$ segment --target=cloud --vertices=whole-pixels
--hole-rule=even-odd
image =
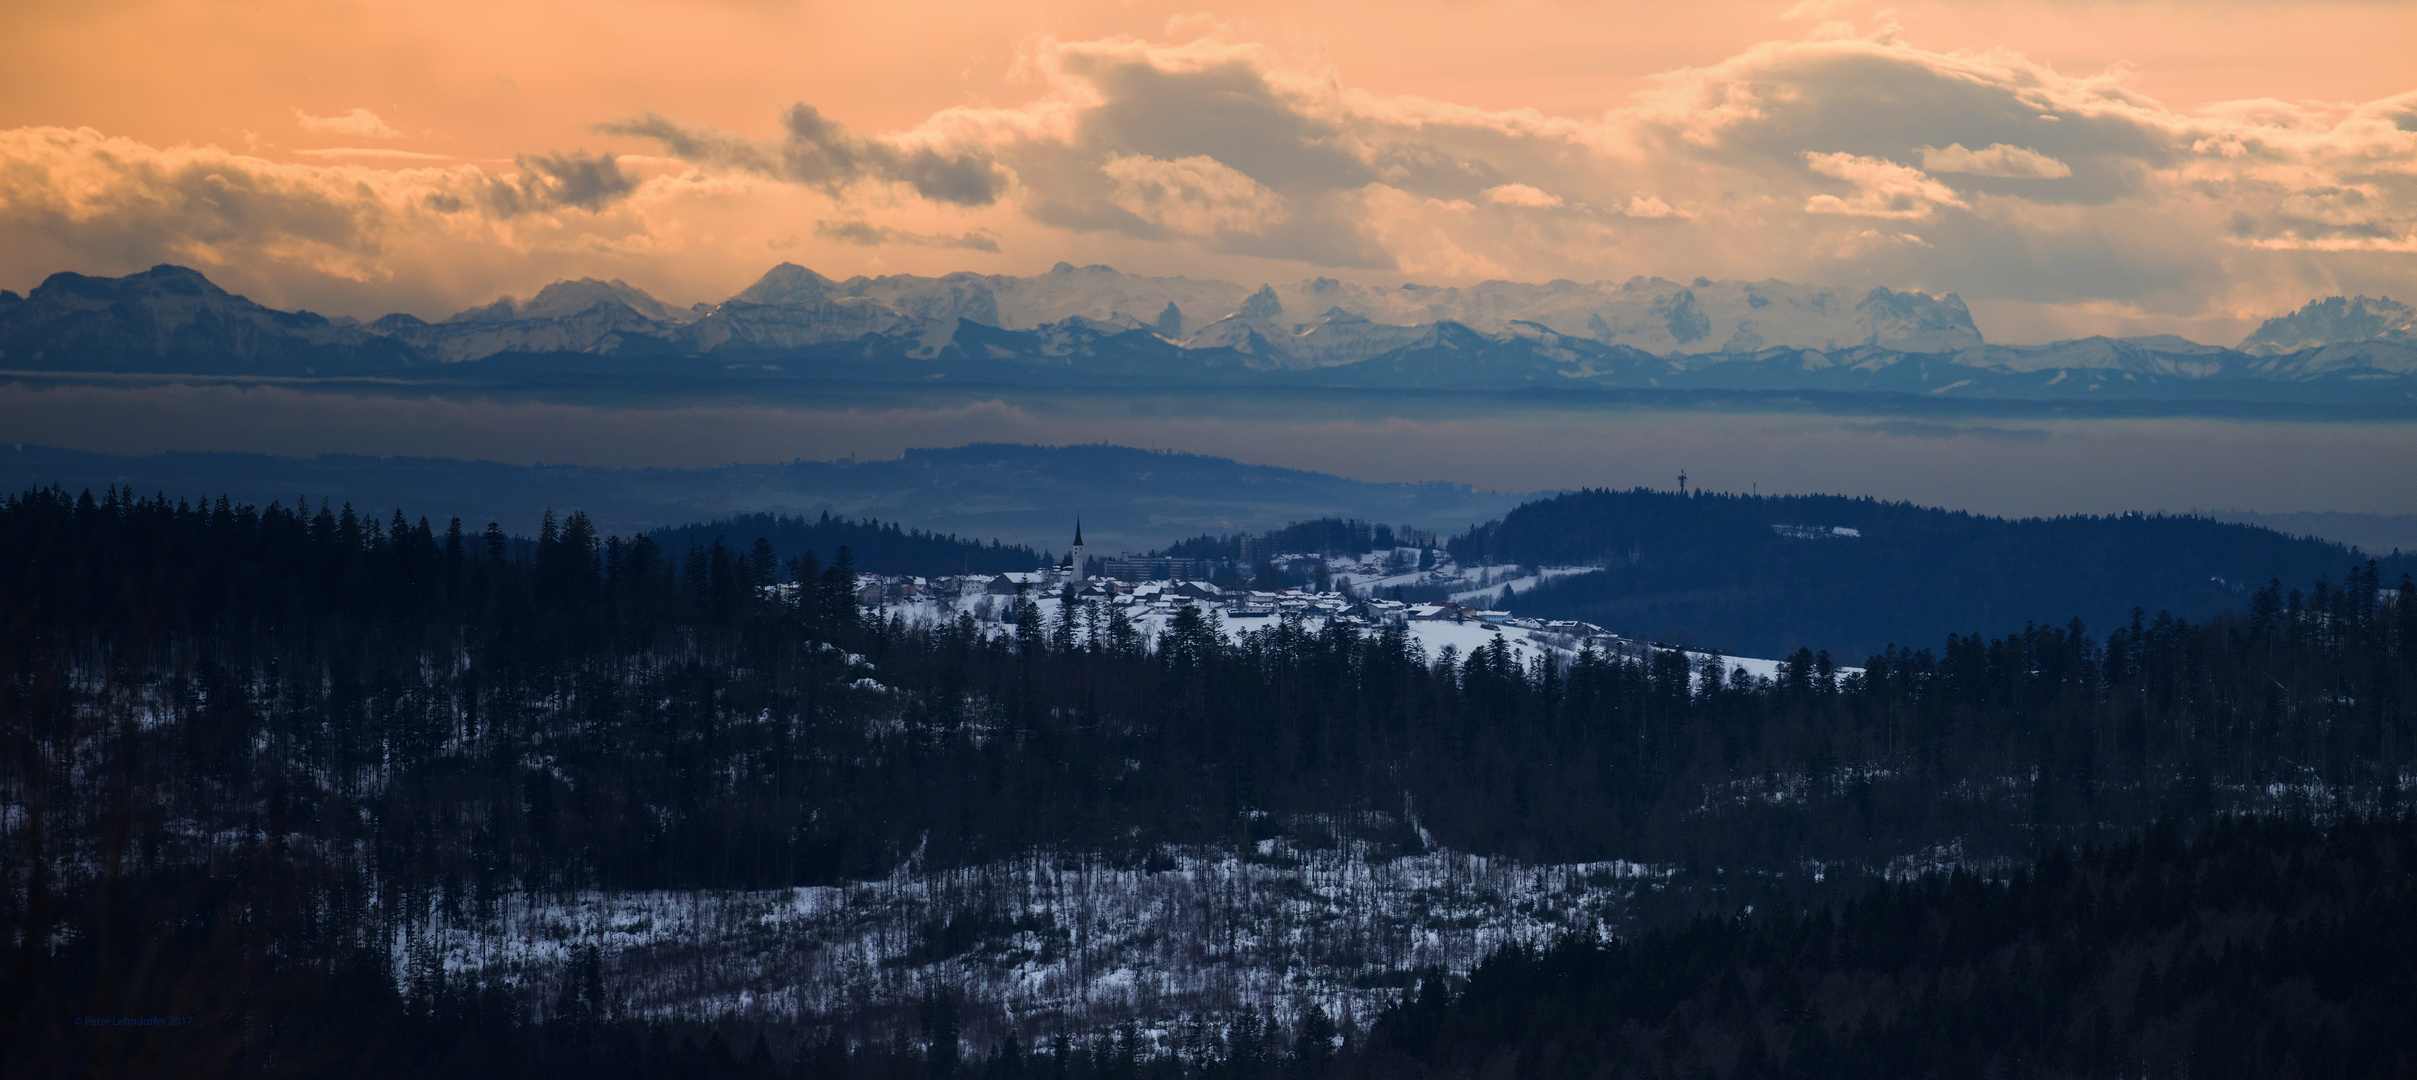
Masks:
[[[1531,208],[1558,208],[1564,203],[1559,197],[1532,186],[1524,184],[1505,184],[1486,189],[1482,193],[1488,201],[1503,205]]]
[[[380,235],[417,187],[441,187],[329,166],[287,166],[209,148],[157,148],[84,129],[35,128],[0,132],[0,221],[16,233],[51,238],[98,261],[126,263],[150,255],[214,262],[279,252],[284,259],[335,273],[359,273],[363,261],[377,253]]]
[[[324,117],[312,115],[298,108],[293,111],[301,128],[310,134],[366,138],[402,138],[404,133],[397,130],[366,108],[356,108],[342,114]]]
[[[607,129],[655,139],[682,160],[804,184],[840,195],[867,179],[903,184],[930,201],[999,206],[1057,231],[1192,245],[1205,254],[1275,257],[1318,267],[1399,267],[1410,254],[1384,237],[1416,234],[1393,217],[1409,206],[1482,205],[1558,211],[1557,219],[1597,226],[1542,234],[1517,214],[1443,227],[1475,262],[1529,270],[1524,277],[1636,272],[1635,258],[1664,258],[1672,226],[1700,231],[1702,252],[1814,252],[1809,262],[1733,269],[1754,276],[1836,270],[1825,217],[1927,220],[1958,213],[2045,222],[2031,207],[2100,206],[2172,195],[2171,174],[2193,158],[2182,135],[2209,122],[2163,109],[2111,77],[2070,78],[2011,54],[1945,54],[1902,43],[1891,30],[1863,38],[1827,25],[1802,41],[1765,43],[1711,66],[1668,73],[1638,99],[1589,120],[1355,91],[1326,71],[1301,69],[1209,22],[1188,42],[1034,40],[1018,60],[1038,94],[1022,105],[953,107],[882,137],[855,136],[807,104],[789,109],[781,143],[762,143],[649,115]],[[912,179],[899,164],[908,149],[957,166],[963,189]],[[1711,196],[1680,212],[1653,191],[1683,190]]]
[[[866,182],[896,183],[930,202],[977,207],[1005,200],[1014,212],[1057,230],[1189,244],[1207,252],[1294,260],[1308,265],[1370,268],[1396,265],[1370,234],[1365,195],[1373,183],[1417,184],[1420,175],[1451,172],[1454,198],[1503,182],[1491,169],[1410,139],[1370,143],[1333,91],[1303,83],[1256,47],[1209,37],[1172,46],[1122,39],[1086,42],[1039,41],[1018,61],[1044,92],[1023,107],[946,109],[909,129],[875,138],[852,135],[810,105],[794,105],[785,114],[786,139],[767,144],[650,115],[606,125],[604,131],[656,139],[668,154],[711,168],[752,173],[823,190],[843,199],[880,199]]]
[[[486,190],[491,207],[507,216],[564,206],[594,212],[634,192],[638,183],[622,171],[615,156],[575,152],[528,154],[518,156],[519,176],[492,181]]]
[[[1799,0],[1799,2],[1786,9],[1780,16],[1784,19],[1826,19],[1848,5],[1848,0]]]
[[[1805,152],[1803,159],[1812,172],[1848,181],[1856,190],[1846,199],[1830,194],[1815,194],[1805,203],[1806,212],[1885,218],[1917,219],[1931,217],[1940,206],[1963,207],[1953,190],[1916,169],[1879,159],[1846,154]]]
[[[2228,224],[2233,235],[2260,249],[2332,252],[2417,252],[2417,216],[2386,194],[2384,184],[2361,184],[2344,186],[2316,186],[2293,191],[2276,201],[2264,218],[2237,211]]]
[[[1676,209],[1657,197],[1639,195],[1631,197],[1624,211],[1627,217],[1642,219],[1655,219],[1684,218],[1694,216],[1681,210]]]
[[[1113,156],[1100,167],[1116,186],[1108,201],[1142,220],[1174,232],[1199,237],[1211,237],[1223,233],[1265,234],[1290,216],[1284,198],[1250,177],[1206,156],[1195,156],[1169,161],[1137,155]]]
[[[997,253],[1000,249],[997,239],[985,233],[973,232],[955,235],[919,233],[875,225],[861,219],[818,221],[813,231],[817,236],[853,245],[870,247],[894,244],[945,249],[968,250]]]
[[[394,148],[370,148],[337,147],[333,148],[306,148],[292,151],[296,156],[331,159],[354,158],[379,159],[405,161],[446,161],[457,160],[451,155],[402,150]]]
[[[647,138],[660,143],[668,155],[680,160],[725,170],[751,173],[782,179],[779,157],[773,148],[718,129],[684,126],[653,112],[636,117],[596,124],[599,133]]]
[[[1944,149],[1926,146],[1916,148],[1925,169],[1934,172],[1956,173],[2005,178],[2056,179],[2072,176],[2072,169],[2062,162],[2029,149],[1998,143],[1970,151],[1960,144],[1951,144]]]
[[[957,149],[925,143],[860,138],[810,105],[792,104],[782,115],[783,139],[764,144],[714,129],[685,126],[654,113],[597,125],[602,133],[648,138],[660,142],[670,155],[693,163],[746,172],[810,186],[838,194],[861,182],[901,183],[928,200],[963,206],[983,206],[995,201],[1008,179],[982,149]]]
[[[412,162],[403,166],[321,161],[281,162],[207,146],[158,147],[85,129],[24,128],[0,131],[0,247],[9,273],[36,278],[63,267],[118,273],[166,261],[197,266],[273,299],[312,295],[332,282],[399,284],[404,297],[447,293],[499,263],[525,263],[550,251],[605,251],[641,232],[641,223],[604,217],[629,199],[638,186],[613,157],[580,152],[523,155],[512,170]]]
[[[1925,49],[1891,26],[1867,33],[1834,21],[1654,78],[1643,93],[1568,115],[1373,92],[1211,18],[1181,18],[1171,40],[1032,38],[1014,56],[1021,99],[947,107],[880,131],[852,127],[839,102],[767,103],[763,138],[646,112],[598,125],[604,135],[645,141],[649,157],[551,151],[488,167],[360,149],[366,138],[277,163],[208,149],[122,146],[101,135],[11,134],[0,155],[0,233],[144,251],[195,249],[388,274],[381,253],[416,236],[485,237],[505,252],[758,259],[771,238],[807,233],[837,259],[907,256],[919,272],[946,272],[940,253],[987,252],[1010,236],[1017,256],[1152,265],[1255,282],[1283,271],[1477,279],[1767,278],[1959,292],[1979,310],[2026,327],[2170,326],[2250,309],[2297,307],[2311,292],[2407,290],[2406,252],[2417,251],[2417,91],[2362,104],[2249,100],[2183,111],[2139,92],[2125,71],[2069,74],[2010,51]],[[1830,18],[1836,5],[1807,3],[1799,17]]]

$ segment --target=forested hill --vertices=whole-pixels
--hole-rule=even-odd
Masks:
[[[579,513],[524,550],[480,534],[335,514],[43,490],[0,500],[0,763],[0,969],[0,1013],[36,1037],[0,1042],[0,1075],[259,1075],[282,1062],[332,1061],[319,1074],[671,1076],[672,997],[698,966],[691,955],[502,976],[450,974],[437,942],[579,892],[778,891],[983,870],[1030,853],[1083,853],[1171,880],[1175,852],[1358,847],[1379,863],[1434,849],[1537,862],[1629,861],[1667,868],[1637,900],[1640,920],[1835,895],[1909,856],[1987,866],[2058,841],[2109,837],[2165,815],[2200,821],[2229,810],[2396,814],[2417,748],[2417,582],[2385,590],[2363,564],[2297,598],[2260,588],[2241,616],[2076,634],[2058,625],[1880,655],[1856,672],[1801,654],[1768,679],[1668,650],[1518,663],[1505,640],[1429,655],[1408,632],[1275,620],[1235,641],[1191,608],[1153,640],[1112,607],[1026,603],[1008,634],[867,616],[836,566],[792,597],[769,593],[772,558],[718,547],[677,558],[650,540],[600,542]],[[780,1020],[834,1048],[841,1067],[782,1064],[788,1075],[958,1076],[960,1044],[1018,1065],[1009,1040],[1169,1019],[1091,990],[1081,1016],[1012,1012],[1000,998],[926,1014],[919,1048],[887,986],[942,992],[1054,962],[1100,973],[1083,914],[1057,906],[931,927],[934,948],[867,971],[851,1007]],[[2187,1030],[2224,1032],[2226,1015],[2339,991],[2271,966],[2358,939],[2360,923],[2251,937],[2221,909],[2171,933],[2224,934],[2254,953],[2157,945],[2154,991],[2110,1024],[2169,1015],[2169,998],[2251,964],[2252,991],[2195,999],[2228,1011]],[[1933,997],[1906,979],[1853,991],[1756,979],[1768,1053],[1793,1056],[1803,1001],[1968,1041],[1981,1036],[1884,1011]],[[1951,1017],[2036,1022],[2039,984],[2074,954],[2047,948],[2004,954],[2008,980],[1974,1002],[1960,967],[1929,979]],[[1198,1042],[1151,1076],[1272,1080],[1247,1011],[1217,1048]],[[1374,987],[1408,982],[1406,959],[1369,951],[1347,967]],[[769,936],[747,948],[787,966],[831,945]],[[192,1016],[133,1039],[73,1019]],[[1138,1066],[1055,1072],[1083,1056],[1053,1048],[1045,1075],[1136,1077]],[[2308,1054],[2296,1059],[2311,1075],[2360,1075],[2359,1061]],[[2407,966],[2350,978],[2406,997]],[[1866,951],[1857,971],[1920,964]],[[1951,936],[1948,965],[1988,943]],[[1292,1075],[1332,1076],[1322,1052]],[[2104,989],[2134,994],[2127,966]]]
[[[818,565],[831,565],[842,547],[849,549],[855,569],[871,573],[900,574],[992,573],[1033,570],[1044,556],[1027,546],[966,539],[868,519],[850,520],[823,513],[817,519],[757,512],[656,530],[648,535],[664,550],[674,553],[721,544],[733,550],[748,551],[759,538],[768,542],[782,566],[813,552]]]
[[[1513,947],[1485,963],[1457,996],[1433,983],[1380,1018],[1351,1076],[1402,1078],[1494,1075],[1545,1078],[1617,1075],[1725,1077],[2174,1076],[2206,1077],[2407,1076],[2417,1067],[2409,977],[2417,952],[2410,918],[2417,821],[2406,816],[2315,829],[2304,820],[2222,820],[2190,839],[2168,824],[2110,848],[2050,853],[2008,881],[1986,882],[1962,872],[1880,887],[1842,911],[1710,919],[1621,942],[1570,941],[1542,953]]]
[[[1734,655],[1781,656],[1808,645],[1850,662],[1893,643],[1929,642],[1953,633],[2004,634],[2031,622],[2063,624],[2076,616],[2097,629],[2129,623],[2134,608],[2196,620],[2245,605],[2253,591],[2270,581],[2309,582],[2359,559],[2343,545],[2197,517],[2127,515],[2008,519],[1861,498],[1587,490],[1530,502],[1449,542],[1460,561],[1602,566],[1604,572],[1564,578],[1515,599],[1521,615],[1582,619],[1658,641],[1715,647]],[[2378,561],[2386,579],[2417,568],[2417,557],[2397,553]]]

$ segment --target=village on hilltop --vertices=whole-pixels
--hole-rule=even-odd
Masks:
[[[1429,655],[1468,654],[1499,641],[1522,665],[1551,656],[1564,663],[1586,649],[1607,658],[1641,659],[1676,646],[1624,636],[1589,622],[1521,616],[1509,609],[1515,597],[1556,578],[1592,572],[1596,567],[1460,566],[1441,547],[1400,545],[1354,554],[1256,551],[1263,538],[1241,537],[1239,559],[1228,561],[1158,554],[1103,557],[1087,554],[1078,525],[1067,556],[1031,571],[937,576],[857,574],[855,601],[877,617],[915,623],[968,619],[985,634],[1012,634],[1028,605],[1042,623],[1068,622],[1071,640],[1085,645],[1117,623],[1142,640],[1153,640],[1189,609],[1237,643],[1252,632],[1287,622],[1314,633],[1342,626],[1370,633],[1401,626]],[[1777,663],[1681,649],[1696,667],[1708,660],[1767,678]],[[1275,571],[1270,588],[1242,577],[1241,567]],[[773,586],[779,595],[793,596],[801,586],[792,583]]]

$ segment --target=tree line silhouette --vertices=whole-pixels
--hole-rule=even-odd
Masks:
[[[1556,579],[1518,598],[1520,613],[1591,621],[1648,639],[1774,657],[1808,646],[1856,663],[1890,644],[1934,642],[1950,632],[2003,636],[2028,621],[2061,623],[2077,617],[2100,629],[2122,624],[2134,605],[2199,621],[2243,606],[2252,590],[2274,578],[2301,585],[2361,558],[2339,544],[2200,517],[2136,514],[2010,519],[1862,498],[1595,490],[1533,501],[1449,541],[1448,549],[1462,562],[1602,567],[1601,572]],[[2386,578],[2417,571],[2417,554],[2394,553],[2377,561]]]
[[[1304,817],[1355,822],[1379,846],[1428,843],[1531,860],[1632,859],[1680,865],[1697,882],[1763,869],[1776,894],[1725,884],[1672,893],[1653,916],[1668,922],[1756,897],[1786,907],[1844,899],[1890,857],[1955,838],[1968,859],[2022,858],[2059,844],[2109,843],[2161,817],[2200,822],[2232,809],[2340,816],[2398,813],[2417,663],[2417,604],[2390,601],[2371,563],[2299,590],[2268,582],[2236,613],[2197,622],[2139,612],[2100,638],[2079,623],[1878,651],[1858,670],[1802,648],[1769,680],[1677,651],[1516,661],[1506,643],[1428,655],[1406,631],[1280,622],[1232,642],[1210,615],[1188,608],[1151,641],[1120,610],[1051,597],[1022,603],[1010,633],[989,634],[969,616],[912,626],[855,604],[851,553],[782,562],[768,543],[669,550],[649,538],[602,537],[574,512],[534,539],[327,508],[205,504],[44,489],[0,502],[0,721],[4,723],[11,1026],[26,1032],[0,1059],[39,1062],[38,1045],[126,1047],[208,1042],[234,1070],[273,1070],[374,1047],[400,1072],[492,1059],[609,1075],[623,1063],[714,1058],[708,1029],[637,1023],[584,996],[574,970],[551,1006],[531,1012],[490,985],[454,985],[393,958],[419,920],[475,917],[512,890],[768,888],[883,876],[908,857],[958,867],[1037,848],[1106,852],[1140,866],[1169,845],[1248,843]],[[931,1049],[883,1043],[837,1016],[776,1058],[932,1063]],[[75,1016],[158,1014],[180,1000],[205,1022],[105,1044],[67,1028]],[[1092,1032],[1073,1032],[1064,1053],[1016,1050],[1027,1060],[1106,1077]],[[1108,1060],[1150,1058],[1105,1032]],[[1292,1047],[1293,1030],[1242,1041]],[[1838,866],[1825,885],[1792,870]]]
[[[2417,1068],[2409,978],[2417,969],[2417,930],[2406,916],[2417,895],[2417,817],[2349,818],[2323,830],[2303,816],[2216,819],[2194,836],[2165,820],[2111,846],[2051,847],[2032,865],[1995,882],[1960,871],[1874,887],[1841,906],[1698,919],[1616,942],[1571,938],[1542,949],[1510,946],[1481,965],[1457,993],[1435,977],[1378,1019],[1345,1074],[1404,1078],[1458,1076],[1967,1077],[2193,1077],[2402,1076]]]

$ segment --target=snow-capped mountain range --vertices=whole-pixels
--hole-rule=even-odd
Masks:
[[[559,343],[586,333],[596,342],[637,329],[630,316],[648,322],[655,334],[709,350],[733,344],[794,347],[883,333],[938,340],[962,321],[1003,330],[1038,331],[1069,325],[1098,334],[1145,330],[1187,348],[1232,348],[1277,368],[1319,367],[1353,363],[1412,343],[1446,322],[1495,336],[1535,328],[1663,356],[1729,356],[1787,347],[1831,350],[1867,346],[1919,353],[1953,352],[1983,343],[1961,299],[1877,288],[1859,296],[1781,282],[1680,284],[1655,277],[1585,284],[1492,282],[1466,287],[1404,286],[1385,289],[1321,278],[1252,289],[1222,281],[1128,275],[1105,266],[1058,265],[1049,273],[1027,277],[959,273],[936,278],[902,275],[835,280],[786,262],[722,304],[677,309],[617,280],[558,282],[523,304],[507,297],[432,325],[401,315],[379,320],[371,330],[436,346],[449,359],[476,358],[454,343],[476,338],[490,351],[562,351]]]
[[[1783,282],[1629,281],[1375,287],[1323,278],[1257,286],[1060,264],[1046,274],[853,277],[842,282],[785,262],[725,302],[678,308],[621,281],[558,281],[525,301],[508,296],[435,322],[397,313],[367,323],[271,309],[223,290],[196,271],[169,265],[115,279],[58,273],[25,296],[0,291],[0,369],[462,379],[494,374],[787,378],[1033,383],[1140,382],[1442,389],[1574,388],[1869,392],[2026,399],[2166,397],[2404,405],[2417,402],[2417,313],[2388,299],[2331,297],[2269,321],[2235,349],[2164,336],[2009,346],[1986,344],[1960,298],[1874,288],[1860,295]]]
[[[2388,298],[2334,297],[2311,301],[2295,313],[2269,319],[2239,345],[2241,351],[2262,356],[2287,354],[2342,342],[2370,340],[2417,343],[2417,310]]]

